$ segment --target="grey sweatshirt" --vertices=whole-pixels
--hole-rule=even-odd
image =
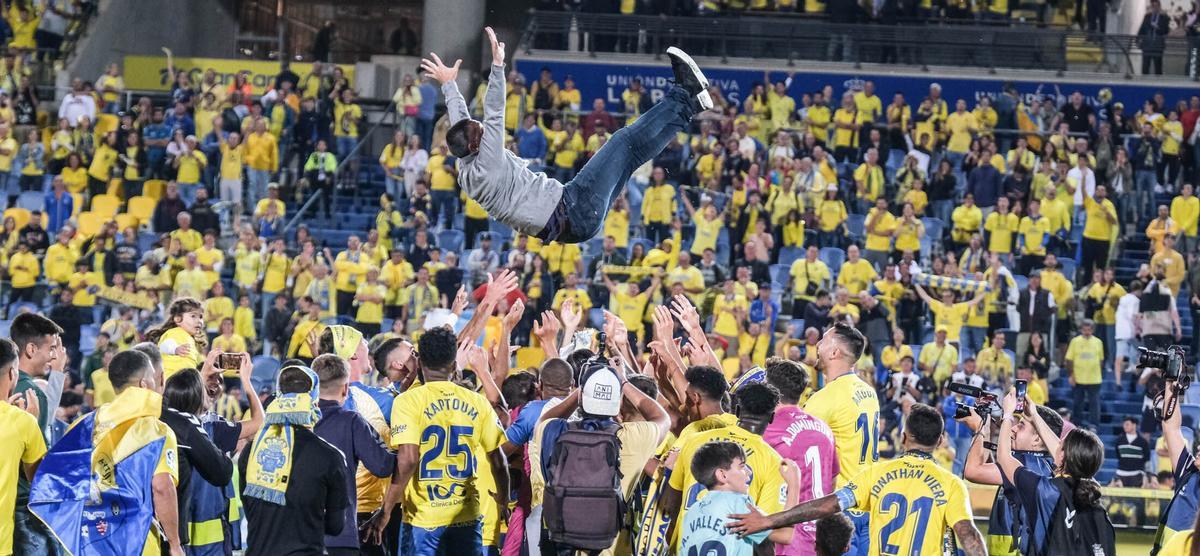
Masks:
[[[542,231],[561,198],[564,190],[563,184],[543,174],[531,172],[524,161],[505,148],[505,131],[504,122],[506,87],[504,65],[492,65],[483,105],[484,109],[483,133],[478,153],[460,159],[459,182],[468,196],[477,201],[493,218],[509,225],[519,232],[535,235]],[[442,86],[451,125],[469,117],[467,105],[455,82],[451,81]]]

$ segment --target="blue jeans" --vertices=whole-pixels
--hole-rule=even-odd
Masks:
[[[953,464],[953,474],[961,476],[965,465],[966,457],[974,437],[969,435],[964,437],[952,437],[951,439],[955,452],[955,458]]]
[[[977,354],[982,347],[986,338],[987,328],[983,327],[964,326],[962,330],[962,343],[965,350],[969,350],[971,355]]]
[[[435,190],[431,192],[433,205],[431,218],[429,223],[431,227],[438,225],[441,221],[443,228],[448,229],[453,227],[455,211],[455,204],[456,196],[454,191]]]
[[[547,231],[557,236],[558,241],[564,243],[580,243],[592,238],[600,231],[612,203],[620,194],[634,170],[661,152],[675,135],[685,129],[698,108],[698,103],[682,88],[675,86],[660,101],[632,124],[614,133],[605,146],[598,151],[572,180],[566,184],[559,205],[547,226]]]
[[[1075,423],[1089,425],[1093,427],[1099,427],[1100,423],[1100,384],[1088,385],[1076,384],[1073,388],[1073,410],[1075,419]]]
[[[194,203],[196,199],[196,191],[200,184],[192,183],[187,183],[177,182],[180,199],[183,200],[186,206],[191,207]]]
[[[358,141],[358,137],[342,136],[336,136],[336,153],[339,162],[344,161],[349,155]]]
[[[246,173],[249,187],[246,193],[249,198],[246,207],[252,211],[258,200],[266,198],[267,194],[267,186],[270,181],[271,173],[267,170],[248,169]]]
[[[482,537],[482,521],[477,521],[473,524],[427,528],[416,527],[406,523],[402,524],[400,544],[401,548],[400,553],[410,556],[437,556],[480,555],[484,553]]]
[[[433,118],[428,119],[417,117],[415,120],[415,128],[414,133],[421,137],[421,145],[428,150],[431,144],[433,129]]]
[[[273,305],[275,299],[279,294],[279,292],[275,293],[263,292],[260,294],[261,308],[261,314],[266,315]]]
[[[408,195],[403,180],[394,179],[390,177],[385,177],[386,192],[392,196],[394,202],[398,204],[401,199],[407,199]]]
[[[1154,188],[1157,183],[1157,176],[1155,170],[1151,169],[1149,170],[1136,170],[1134,174],[1136,206],[1138,218],[1149,217],[1155,209],[1153,206],[1153,196]]]

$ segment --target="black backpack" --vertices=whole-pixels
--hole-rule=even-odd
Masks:
[[[617,436],[618,425],[614,422],[589,420],[567,423],[557,440],[546,468],[546,481],[543,504],[543,520],[550,539],[558,544],[585,550],[603,550],[611,546],[625,522],[626,503],[621,490],[621,474],[619,470],[620,442]]]
[[[1099,506],[1086,509],[1075,509],[1073,501],[1074,489],[1062,478],[1055,478],[1051,481],[1061,494],[1053,512],[1047,534],[1044,556],[1116,556],[1115,543],[1115,531],[1105,510]]]

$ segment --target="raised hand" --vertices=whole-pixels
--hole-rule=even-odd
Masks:
[[[542,313],[540,322],[534,322],[532,333],[544,343],[548,340],[556,340],[562,327],[561,323],[552,311],[547,310]]]
[[[505,43],[499,41],[496,36],[494,31],[490,26],[485,28],[485,32],[490,42],[492,54],[492,61],[493,65],[503,65],[505,60]]]
[[[564,327],[569,330],[577,330],[582,318],[582,312],[576,308],[573,300],[568,298],[563,301],[561,312],[561,317]]]
[[[423,71],[425,76],[436,81],[440,84],[445,84],[456,80],[462,60],[458,58],[452,66],[446,66],[436,53],[430,52],[430,59],[422,59],[420,66]]]
[[[520,321],[524,314],[525,308],[524,303],[518,298],[509,308],[503,320],[503,325],[505,329],[512,330]]]
[[[504,269],[496,274],[489,274],[486,291],[482,304],[496,305],[511,292],[517,290],[517,275],[510,270]]]
[[[460,287],[452,303],[451,309],[453,314],[461,316],[462,313],[466,308],[468,304],[468,295],[465,286],[460,286]]]
[[[655,307],[652,317],[654,334],[655,340],[663,343],[672,341],[675,326],[671,315],[671,311],[664,306],[660,305]]]
[[[700,317],[699,313],[687,297],[681,294],[677,294],[672,299],[670,312],[674,317],[678,319],[681,325],[690,336],[703,335],[703,329],[700,322]]]

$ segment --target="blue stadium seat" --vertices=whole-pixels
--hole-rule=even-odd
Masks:
[[[17,199],[16,206],[31,211],[35,210],[40,211],[44,210],[44,194],[39,191],[25,191],[20,194]]]
[[[790,267],[792,263],[804,256],[804,248],[800,247],[781,247],[779,255],[779,264]]]
[[[495,232],[502,242],[510,240],[515,236],[513,230],[507,225],[495,219],[490,219],[490,231]]]
[[[790,265],[778,264],[774,264],[769,267],[772,284],[772,289],[781,289],[785,288],[789,280]]]
[[[790,337],[794,339],[798,339],[803,337],[805,329],[805,319],[791,319],[788,325],[790,326],[795,325],[795,331]]]
[[[1024,275],[1014,275],[1014,281],[1018,290],[1023,290],[1027,289],[1028,285],[1028,278]]]
[[[1066,277],[1068,281],[1074,282],[1076,277],[1077,261],[1071,258],[1061,257],[1058,260],[1060,266],[1060,270],[1064,277]],[[1092,276],[1086,276],[1085,280],[1090,281]]]
[[[852,238],[860,240],[865,238],[865,215],[859,214],[851,214],[847,216],[846,223],[846,229]]]
[[[445,251],[461,252],[465,242],[465,235],[461,230],[455,229],[449,229],[438,232],[437,237],[437,246]]]
[[[846,258],[845,251],[838,247],[821,247],[819,255],[819,259],[827,265],[835,279],[840,269]]]

